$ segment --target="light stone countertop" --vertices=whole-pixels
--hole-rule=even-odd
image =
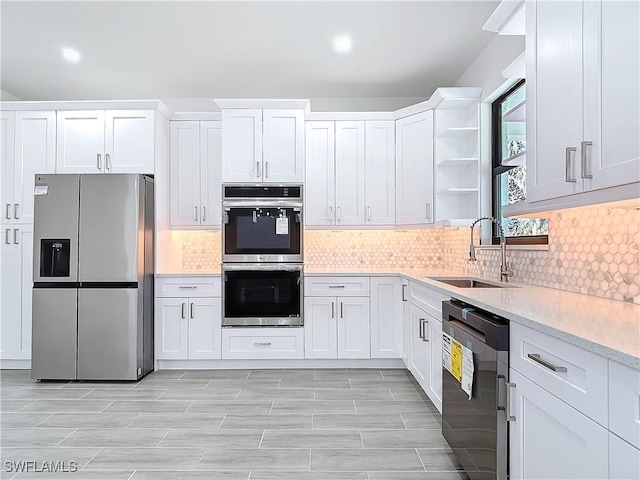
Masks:
[[[171,277],[202,276],[221,276],[221,269],[217,269],[215,270],[185,270],[177,272],[171,273],[157,273],[153,275],[156,277],[162,278],[167,277]]]
[[[497,282],[495,278],[466,275],[458,271],[437,269],[428,270],[414,269],[365,268],[359,269],[305,269],[305,275],[316,276],[348,275],[375,276],[387,276],[400,275],[411,281],[418,281],[426,286],[518,323],[631,367],[640,371],[640,305],[617,301],[583,294],[519,283],[509,283],[513,288],[458,288],[427,277],[468,277]]]

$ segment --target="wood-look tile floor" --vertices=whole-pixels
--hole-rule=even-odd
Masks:
[[[0,441],[1,479],[47,478],[149,480],[179,479],[236,480],[458,480],[466,478],[441,434],[441,417],[407,370],[356,369],[280,370],[161,371],[152,373],[138,382],[38,382],[31,380],[29,371],[0,370]],[[18,461],[51,462],[75,462],[79,470],[73,473],[8,472]]]

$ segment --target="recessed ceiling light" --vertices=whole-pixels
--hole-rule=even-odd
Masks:
[[[69,48],[63,48],[62,53],[63,57],[70,62],[75,63],[79,61],[81,57],[79,52],[73,49]]]
[[[352,46],[352,41],[350,37],[345,35],[341,35],[334,38],[333,43],[333,47],[336,52],[341,53],[346,53],[350,51]]]

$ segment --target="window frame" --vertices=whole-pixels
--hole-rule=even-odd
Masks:
[[[491,155],[492,177],[491,181],[492,195],[492,215],[496,220],[501,221],[502,214],[500,176],[517,166],[502,166],[502,117],[501,106],[503,101],[525,84],[526,79],[520,79],[513,85],[491,103]],[[548,245],[548,235],[532,235],[530,236],[505,236],[507,245]],[[492,245],[500,245],[500,239],[497,226],[494,225],[492,231]]]

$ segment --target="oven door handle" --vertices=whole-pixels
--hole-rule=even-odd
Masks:
[[[240,264],[236,265],[232,264],[225,264],[223,267],[223,271],[285,271],[296,272],[296,271],[303,272],[303,264]]]

